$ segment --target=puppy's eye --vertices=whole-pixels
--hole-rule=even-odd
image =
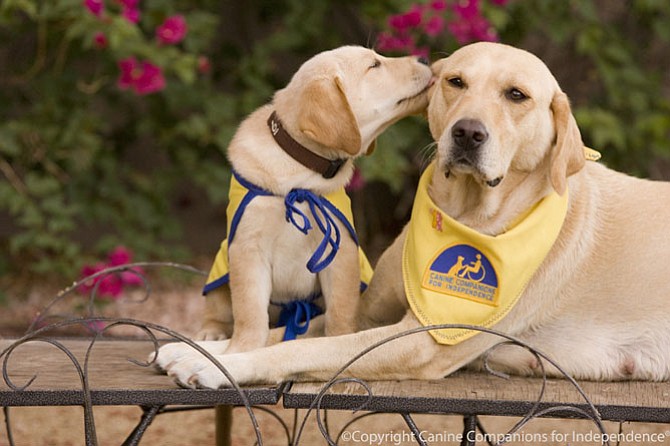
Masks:
[[[377,68],[381,66],[381,62],[379,60],[375,60],[369,67],[370,69]]]
[[[529,98],[523,92],[516,88],[509,88],[505,93],[505,97],[509,100],[515,102],[522,102]]]
[[[451,85],[457,88],[464,88],[464,84],[463,80],[459,77],[454,77],[446,79]]]

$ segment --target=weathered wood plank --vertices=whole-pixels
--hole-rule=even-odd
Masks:
[[[129,362],[128,358],[143,362],[154,346],[150,341],[119,340],[100,340],[92,347],[87,375],[94,405],[158,405],[177,404],[188,405],[239,404],[243,401],[234,389],[210,390],[191,390],[178,388],[172,379],[150,367],[145,367]],[[0,406],[61,405],[80,405],[84,402],[82,381],[73,362],[59,348],[44,342],[36,341],[19,346],[7,360],[7,375],[16,386],[24,386],[35,376],[34,380],[26,390],[14,391],[0,376]],[[251,404],[277,404],[282,390],[274,387],[245,389]],[[84,339],[59,340],[78,360],[80,367],[84,368],[85,355],[92,341]],[[0,352],[4,351],[13,341],[0,339]]]
[[[373,395],[368,401],[363,386],[353,383],[335,385],[322,400],[322,408],[356,410],[367,400],[366,410],[387,412],[442,413],[522,416],[529,412],[540,396],[542,380],[534,378],[512,377],[505,379],[482,373],[461,372],[440,380],[426,381],[394,381],[368,382]],[[579,384],[605,420],[670,422],[670,383],[660,383],[633,381],[620,382],[580,382]],[[589,411],[589,407],[584,399],[569,381],[561,379],[548,379],[540,409],[566,405]],[[323,383],[296,383],[283,395],[284,407],[310,407],[316,396],[323,387]],[[554,416],[569,417],[570,413],[560,412]]]

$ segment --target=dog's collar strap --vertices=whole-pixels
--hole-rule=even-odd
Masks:
[[[275,140],[284,151],[294,159],[306,167],[320,174],[327,179],[333,178],[346,161],[346,159],[338,159],[332,160],[321,156],[315,153],[303,146],[290,136],[283,126],[275,111],[273,111],[267,122],[269,128]]]

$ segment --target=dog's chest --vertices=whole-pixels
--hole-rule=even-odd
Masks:
[[[289,301],[298,298],[305,298],[320,290],[318,276],[308,270],[307,263],[324,237],[307,203],[295,203],[294,206],[302,212],[309,222],[311,229],[304,233],[290,221],[287,221],[286,206],[282,197],[256,197],[248,207],[240,224],[236,237],[252,241],[254,246],[259,250],[261,257],[269,267],[272,280],[272,297],[276,302]],[[303,217],[294,213],[294,219],[297,224],[304,227]],[[347,236],[340,228],[341,237]]]

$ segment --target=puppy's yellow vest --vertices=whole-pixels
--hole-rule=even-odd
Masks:
[[[235,173],[231,178],[229,193],[229,203],[227,209],[227,239],[222,242],[213,264],[203,292],[205,294],[229,282],[228,244],[233,242],[237,227],[244,214],[245,207],[255,198],[259,196],[269,196],[273,194],[256,186]],[[303,190],[303,193],[312,195],[309,199],[314,201],[319,207],[313,216],[323,218],[330,214],[332,223],[325,222],[324,226],[331,225],[332,230],[338,232],[332,236],[339,238],[339,229],[332,227],[334,223],[333,217],[341,222],[349,235],[358,245],[358,241],[353,224],[353,214],[351,208],[351,202],[344,189],[344,187],[334,192],[320,197]],[[361,281],[361,290],[365,289],[371,280],[373,271],[367,258],[359,245],[359,260]],[[287,207],[287,220],[294,224],[297,229],[306,233],[310,229],[306,220],[299,221],[304,215],[293,216],[293,207],[287,196],[285,200]],[[314,265],[315,272],[325,267],[329,263],[328,258],[332,260],[338,249],[331,246],[330,254],[324,250],[323,255],[316,259]],[[296,296],[296,299],[305,299],[311,296]],[[303,201],[303,196],[293,198],[297,201]],[[300,192],[300,190],[290,192],[289,197],[295,192]],[[265,218],[262,216],[255,216],[252,218]]]
[[[421,176],[415,199],[408,231],[403,250],[402,269],[405,290],[410,307],[423,325],[462,324],[490,327],[502,319],[519,299],[527,284],[547,255],[559,233],[567,211],[568,192],[561,196],[553,193],[541,200],[504,233],[494,237],[482,234],[461,224],[439,210],[428,195],[428,189],[435,167],[433,162]],[[475,335],[477,331],[461,329],[430,330],[437,343],[453,345]]]

